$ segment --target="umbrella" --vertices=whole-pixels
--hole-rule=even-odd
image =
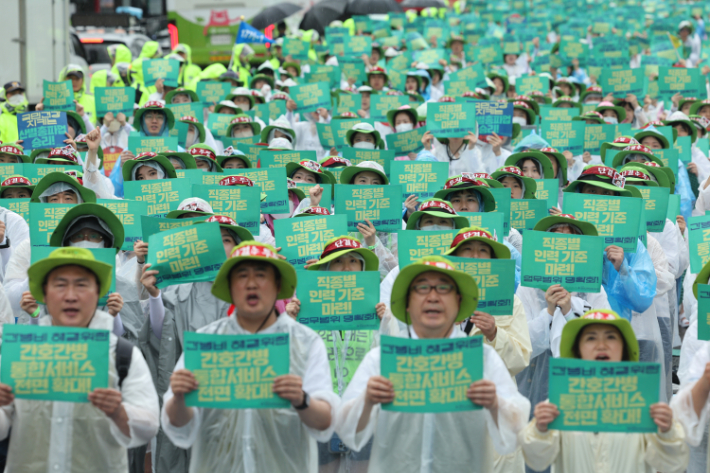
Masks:
[[[314,29],[319,32],[322,36],[325,34],[324,28],[334,21],[340,18],[343,14],[346,8],[347,4],[346,0],[326,0],[315,5],[306,12],[298,28],[304,30]]]
[[[303,7],[290,3],[281,3],[264,9],[253,18],[250,25],[259,30],[264,29],[270,25],[278,23],[286,18],[299,11]]]
[[[446,4],[440,0],[404,0],[401,4],[402,7],[407,8],[427,8],[431,7],[440,8],[445,8]]]
[[[356,15],[383,14],[393,12],[403,12],[403,10],[399,3],[394,0],[349,0],[345,13],[346,18]]]

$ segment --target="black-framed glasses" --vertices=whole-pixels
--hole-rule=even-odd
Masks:
[[[439,284],[435,285],[425,284],[418,284],[413,286],[413,290],[417,293],[421,295],[426,295],[430,293],[433,287],[439,295],[445,295],[451,293],[455,288],[455,286],[451,284]]]

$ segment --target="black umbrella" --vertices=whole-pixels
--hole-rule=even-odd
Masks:
[[[402,7],[413,8],[427,8],[431,7],[440,8],[445,8],[446,4],[440,0],[404,0],[401,4]]]
[[[349,0],[345,13],[345,19],[355,15],[381,14],[393,12],[403,12],[403,10],[399,3],[394,0]]]
[[[327,0],[319,3],[310,8],[305,14],[298,28],[304,30],[315,29],[322,37],[325,33],[325,27],[342,16],[346,8],[347,4],[347,0]]]
[[[259,30],[264,29],[270,25],[275,24],[281,21],[302,9],[302,7],[291,3],[282,3],[266,8],[259,13],[252,19],[251,24],[254,27]]]

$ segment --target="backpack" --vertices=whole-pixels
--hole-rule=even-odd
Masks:
[[[121,386],[128,374],[132,358],[132,354],[134,345],[124,338],[118,336],[117,340],[115,360],[115,365],[118,376],[118,381],[119,389]]]

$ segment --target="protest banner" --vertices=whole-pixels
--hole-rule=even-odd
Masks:
[[[495,212],[458,212],[458,215],[468,218],[469,226],[476,226],[482,228],[490,233],[499,240],[503,238],[504,232],[504,216],[502,212],[493,211]]]
[[[261,191],[258,187],[238,186],[208,185],[192,185],[192,196],[202,198],[210,204],[215,215],[220,215],[229,217],[235,221],[238,225],[247,229],[254,235],[258,236],[260,229],[260,203]]]
[[[541,132],[542,138],[548,142],[551,147],[555,148],[560,152],[569,151],[576,156],[582,154],[584,150],[585,138],[585,123],[581,121],[555,122],[551,122],[543,120],[541,127]]]
[[[662,232],[665,225],[668,205],[669,189],[664,187],[656,187],[634,186],[639,190],[643,197],[645,206],[644,205],[646,220],[647,230],[651,232]]]
[[[148,204],[147,214],[155,216],[166,214],[172,210],[176,210],[180,202],[192,196],[191,182],[180,179],[159,179],[161,180],[139,181],[130,181],[124,182],[124,197],[128,199],[144,202]]]
[[[391,161],[391,183],[394,185],[400,185],[403,193],[402,197],[405,201],[410,195],[414,195],[418,196],[420,202],[433,197],[438,190],[442,189],[448,178],[448,163],[440,162],[422,162],[400,161]]]
[[[512,119],[514,106],[512,103],[500,101],[477,101],[475,104],[475,119],[478,125],[478,137],[487,143],[487,137],[495,133],[499,136],[504,137],[512,137],[513,131]]]
[[[397,133],[393,133],[386,135],[385,139],[387,143],[387,149],[394,151],[394,156],[406,156],[410,153],[418,153],[423,149],[422,138],[426,131],[426,127],[420,127],[409,131]]]
[[[600,80],[600,84],[604,95],[611,94],[622,98],[629,94],[635,95],[640,101],[647,95],[648,81],[642,68],[614,70],[607,68],[603,68]]]
[[[540,117],[542,122],[571,122],[573,118],[579,115],[579,109],[575,107],[571,108],[565,108],[545,106],[540,107]]]
[[[146,59],[140,63],[142,68],[144,83],[146,87],[154,86],[158,79],[163,79],[165,86],[177,88],[180,68],[180,62],[174,59]]]
[[[678,153],[678,157],[683,163],[687,164],[691,162],[692,158],[692,147],[691,136],[678,136],[674,144],[674,149],[676,149]]]
[[[136,89],[132,87],[96,87],[94,91],[96,112],[97,117],[102,117],[110,112],[116,117],[119,113],[123,113],[128,118],[133,115]]]
[[[362,107],[362,97],[360,94],[356,94],[340,93],[338,97],[338,103],[336,109],[336,115],[341,115],[344,113],[357,113]]]
[[[67,117],[65,112],[51,111],[34,111],[32,112],[17,113],[17,119],[18,139],[23,141],[22,146],[26,152],[37,149],[45,148],[62,147],[66,146],[63,141],[67,139],[66,134],[68,130],[67,125]]]
[[[60,172],[65,173],[81,171],[81,167],[77,165],[73,165],[69,164],[65,165],[49,165],[27,164],[23,164],[22,166],[23,175],[31,181],[32,185],[36,185],[40,180],[48,174],[55,172]],[[73,174],[72,176],[76,178]]]
[[[284,57],[290,55],[293,59],[301,61],[307,61],[308,59],[309,43],[308,43],[297,38],[293,38],[285,37],[283,45],[283,51]]]
[[[48,246],[52,233],[66,213],[70,209],[77,204],[58,204],[36,203],[30,203],[29,208],[29,216],[30,240],[33,246]]]
[[[42,103],[45,111],[75,111],[76,107],[74,101],[74,94],[71,80],[67,80],[59,82],[55,82],[43,80],[43,99]]]
[[[178,140],[177,136],[163,137],[146,137],[134,135],[128,137],[128,149],[132,151],[135,156],[145,152],[154,152],[159,154],[168,151],[174,151],[178,149]]]
[[[376,186],[358,185],[347,185],[337,184],[335,188],[335,213],[347,215],[347,225],[348,231],[357,231],[357,223],[365,223],[366,218],[379,232],[393,232],[401,229],[402,221],[402,195],[401,186],[395,185]]]
[[[132,251],[135,242],[142,239],[141,216],[148,215],[148,203],[134,200],[98,199],[97,203],[111,210],[119,219],[123,225],[124,231],[124,242],[121,249],[125,251]]]
[[[395,95],[373,94],[370,97],[370,117],[376,122],[387,122],[387,112],[398,109],[403,106],[410,105],[410,98],[406,95]]]
[[[494,316],[509,316],[513,314],[516,262],[511,259],[479,259],[450,256],[446,256],[456,269],[470,275],[475,279],[478,290],[478,300],[477,311],[482,311]]]
[[[536,91],[545,94],[549,91],[549,81],[547,78],[536,75],[534,76],[523,76],[517,79],[516,80],[516,93],[523,95],[530,95],[530,93]]]
[[[30,198],[21,198],[15,199],[3,198],[1,202],[2,202],[2,206],[11,211],[16,213],[22,217],[26,222],[29,222],[29,210]]]
[[[308,113],[317,111],[320,108],[331,109],[331,103],[330,86],[328,82],[317,82],[319,83],[307,84],[289,87],[290,96],[296,104],[296,111],[300,113]]]
[[[311,259],[319,259],[326,242],[338,236],[348,234],[346,215],[339,214],[326,216],[313,216],[274,220],[274,226],[275,240],[276,246],[282,248],[280,254],[286,257],[286,260],[298,269],[303,269],[307,261]]]
[[[161,232],[163,232],[177,228],[181,228],[193,225],[200,222],[204,222],[207,217],[204,216],[192,218],[171,218],[153,217],[142,215],[140,218],[142,231],[141,240],[144,241],[148,241],[151,235]]]
[[[664,166],[669,168],[673,171],[676,181],[678,181],[678,150],[674,148],[670,149],[651,149],[653,155],[657,157],[662,161]],[[673,139],[672,134],[669,139],[669,143],[673,143]]]
[[[201,80],[197,82],[196,91],[197,95],[203,105],[206,106],[214,105],[225,99],[231,91],[231,84],[228,80],[223,82],[217,81]]]
[[[275,120],[287,113],[286,105],[286,101],[282,100],[277,100],[262,104],[257,104],[249,111],[244,112],[254,118],[258,118],[267,123],[271,120]]]
[[[400,269],[424,257],[433,255],[440,256],[450,249],[451,243],[456,235],[458,230],[433,231],[405,230],[400,229],[397,233],[398,249],[398,261]]]
[[[226,137],[226,133],[231,121],[234,119],[234,116],[225,114],[215,113],[209,113],[207,121],[207,127],[212,133],[213,137]]]
[[[458,412],[482,409],[468,399],[466,393],[471,384],[483,378],[483,337],[479,336],[450,339],[411,339],[387,336],[381,336],[381,375],[392,382],[395,394],[393,403],[382,404],[382,409],[388,411],[416,413],[429,413]]]
[[[250,169],[240,169],[226,170],[225,174],[238,175],[244,176],[252,180],[256,186],[260,188],[262,192],[266,194],[266,199],[261,202],[261,209],[262,213],[277,214],[289,212],[287,181],[286,172],[285,168],[258,169],[252,168]]]
[[[348,159],[353,165],[357,165],[363,162],[368,161],[376,162],[383,167],[386,175],[390,176],[390,166],[393,161],[396,153],[392,150],[377,149],[373,150],[362,149],[350,147],[343,148],[342,154],[343,158]]]
[[[510,223],[511,227],[519,230],[531,230],[537,222],[542,218],[549,215],[548,208],[546,200],[528,199],[511,199],[510,210]]]
[[[448,138],[457,137],[461,138],[467,136],[470,131],[475,133],[476,127],[476,118],[475,109],[463,103],[437,103],[433,102],[428,104],[427,111],[427,130],[431,132],[436,138]]]
[[[660,98],[666,102],[670,102],[673,95],[679,93],[686,97],[699,97],[705,93],[705,80],[701,73],[701,70],[697,68],[673,67],[667,67],[659,66],[658,80],[658,89]]]
[[[23,170],[25,165],[22,163],[0,163],[0,182],[4,181],[11,176],[16,175],[25,175]],[[3,148],[0,146],[0,150]]]
[[[546,201],[547,209],[557,207],[558,203],[560,181],[557,179],[535,179],[537,186],[535,196],[536,199]]]
[[[260,168],[285,168],[286,164],[293,163],[297,163],[303,160],[317,161],[318,159],[315,151],[311,150],[270,150],[262,146],[258,155]]]
[[[584,141],[584,151],[588,151],[591,155],[600,155],[601,144],[605,142],[612,142],[616,136],[616,125],[610,124],[594,124],[596,125],[586,124],[585,126]]]

